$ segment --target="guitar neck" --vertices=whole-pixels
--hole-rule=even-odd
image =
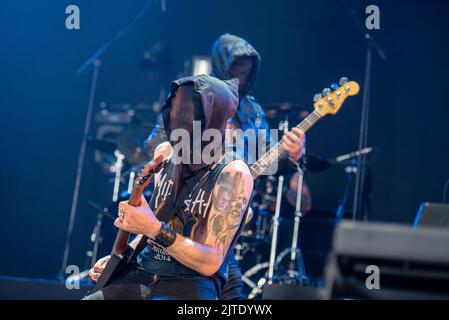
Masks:
[[[130,235],[130,233],[128,232],[120,229],[116,237],[113,248],[112,253],[119,255],[121,254],[127,249]],[[135,186],[132,191],[130,197],[128,201],[129,204],[136,207],[140,204],[140,200],[142,195],[144,191],[144,188]]]
[[[254,163],[250,166],[250,170],[254,180],[272,165],[275,161],[279,161],[280,157],[285,153],[285,151],[281,143],[279,142],[274,146]],[[321,116],[316,110],[310,114],[300,123],[296,127],[305,132],[309,130],[321,117]]]

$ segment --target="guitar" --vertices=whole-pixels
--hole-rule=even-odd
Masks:
[[[135,249],[134,249],[128,245],[130,233],[123,230],[119,230],[111,254],[111,256],[95,285],[88,293],[91,294],[104,288],[133,266],[135,258],[146,245],[146,240],[144,236]],[[138,206],[145,188],[147,187],[153,174],[159,171],[165,164],[164,157],[161,155],[146,165],[135,179],[128,203],[133,206]]]
[[[348,81],[348,79],[343,77],[339,80],[339,85],[334,84],[330,87],[335,90],[325,89],[323,90],[323,94],[317,94],[314,98],[314,111],[310,114],[300,123],[296,127],[305,132],[311,128],[317,121],[326,115],[329,114],[335,115],[339,110],[347,97],[356,95],[359,91],[359,86],[357,82],[353,81]],[[280,158],[285,152],[281,142],[280,141],[254,163],[250,167],[250,171],[254,179],[255,179],[271,167],[274,162],[279,161]]]

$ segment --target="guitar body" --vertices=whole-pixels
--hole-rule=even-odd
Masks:
[[[89,295],[104,288],[135,266],[136,258],[139,253],[146,247],[147,239],[144,235],[134,250],[128,243],[130,234],[130,233],[124,230],[119,230],[114,245],[110,258],[95,285],[89,292]],[[162,168],[165,163],[163,160],[163,156],[160,156],[145,166],[142,171],[136,179],[128,202],[132,206],[139,206],[144,189],[148,186],[151,176]]]
[[[96,292],[104,288],[129,270],[134,266],[135,262],[133,258],[134,253],[134,249],[128,246],[128,247],[120,256],[112,252],[110,259],[106,265],[101,275],[97,281],[95,285],[88,293],[91,294]]]

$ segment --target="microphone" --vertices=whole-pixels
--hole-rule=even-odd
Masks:
[[[366,147],[366,148],[349,153],[341,155],[335,158],[335,161],[338,162],[342,162],[349,159],[356,157],[360,155],[364,155],[369,153],[373,151],[374,148],[370,147]]]

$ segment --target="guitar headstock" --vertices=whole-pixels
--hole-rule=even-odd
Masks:
[[[339,85],[335,84],[331,85],[332,90],[328,88],[324,89],[321,94],[316,94],[314,98],[314,107],[316,111],[322,116],[329,114],[333,115],[337,113],[348,96],[352,96],[358,94],[360,88],[358,83],[354,81],[349,81],[344,77],[339,80]]]
[[[134,181],[134,188],[145,188],[149,183],[149,179],[152,175],[160,170],[165,164],[167,160],[164,160],[164,156],[163,155],[159,155],[159,156],[146,164],[144,168],[140,171],[137,177]]]

